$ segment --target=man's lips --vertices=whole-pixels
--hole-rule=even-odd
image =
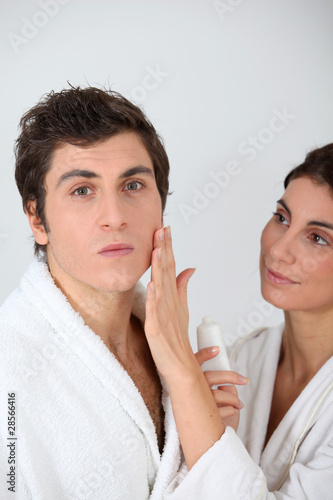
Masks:
[[[115,244],[110,244],[102,248],[102,249],[97,253],[105,257],[120,257],[125,256],[133,252],[134,248],[134,246],[130,244],[126,243],[113,243]]]
[[[298,282],[294,281],[282,274],[277,272],[270,268],[266,267],[266,276],[268,280],[276,284],[299,284]]]

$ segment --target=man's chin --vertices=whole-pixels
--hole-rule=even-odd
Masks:
[[[120,294],[129,292],[133,291],[137,282],[139,281],[140,277],[136,277],[138,278],[130,279],[112,280],[106,283],[102,283],[95,285],[91,286],[97,290],[97,291],[108,294]]]

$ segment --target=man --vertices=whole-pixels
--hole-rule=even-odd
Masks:
[[[0,497],[26,499],[158,499],[178,469],[180,459],[178,439],[166,390],[162,387],[143,332],[144,300],[136,284],[150,265],[154,234],[161,226],[168,188],[169,161],[157,133],[141,111],[119,94],[94,88],[77,87],[50,94],[25,114],[21,121],[21,132],[16,145],[16,180],[34,237],[36,258],[25,274],[18,289],[10,296],[0,309],[1,445]]]

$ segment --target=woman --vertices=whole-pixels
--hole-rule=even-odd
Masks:
[[[260,330],[240,340],[230,359],[235,373],[207,373],[209,385],[228,382],[235,384],[244,382],[236,372],[245,373],[250,379],[250,384],[239,389],[241,398],[245,405],[237,435],[221,416],[213,398],[221,405],[222,415],[229,415],[242,406],[236,394],[222,390],[211,392],[191,350],[187,333],[188,320],[186,296],[186,285],[194,270],[185,270],[176,280],[169,227],[155,236],[152,264],[152,281],[148,286],[146,332],[153,356],[168,385],[176,422],[187,466],[168,489],[165,499],[297,499],[332,500],[333,466],[333,143],[309,153],[303,164],[291,171],[285,180],[285,193],[277,203],[276,211],[262,232],[260,264],[262,294],[267,301],[284,310],[285,322],[279,327]],[[206,351],[198,354],[201,362],[213,355]]]

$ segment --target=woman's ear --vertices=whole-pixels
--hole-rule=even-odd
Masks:
[[[32,231],[36,242],[41,245],[45,245],[49,242],[47,234],[43,225],[36,211],[36,200],[29,200],[28,203],[28,207],[25,211]]]

